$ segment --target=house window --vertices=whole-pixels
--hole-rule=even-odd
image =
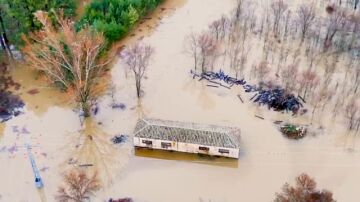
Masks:
[[[171,147],[171,143],[165,142],[161,142],[161,146],[162,148],[166,148]]]
[[[148,145],[152,145],[152,141],[148,140],[142,140],[142,143]]]
[[[208,147],[200,146],[199,145],[199,150],[204,151],[209,151],[209,148]]]
[[[229,154],[229,150],[225,149],[221,149],[217,150],[219,151],[219,153],[225,154],[223,153]]]

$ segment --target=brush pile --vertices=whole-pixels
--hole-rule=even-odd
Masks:
[[[302,126],[298,126],[291,124],[285,124],[281,126],[280,125],[280,130],[283,134],[285,136],[291,139],[300,139],[304,137],[306,135],[307,131],[306,127]]]

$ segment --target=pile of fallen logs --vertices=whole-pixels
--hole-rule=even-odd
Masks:
[[[276,88],[272,89],[264,90],[260,90],[250,99],[259,104],[262,105],[267,105],[269,109],[273,109],[276,111],[290,111],[294,113],[294,114],[298,112],[298,111],[303,105],[300,100],[292,94],[287,93],[284,89],[279,88]]]
[[[250,100],[257,103],[261,105],[267,105],[269,109],[273,109],[277,111],[292,111],[295,115],[303,105],[304,100],[300,96],[296,96],[290,93],[278,86],[276,87],[270,87],[263,84],[259,86],[247,84],[244,79],[238,79],[231,77],[227,75],[221,70],[217,72],[208,71],[201,73],[197,73],[192,70],[190,72],[195,80],[196,77],[200,81],[204,79],[211,83],[206,86],[213,87],[217,87],[221,86],[229,89],[234,85],[242,85],[246,93],[256,93]],[[221,82],[228,84],[230,86],[223,85]],[[238,95],[239,99],[243,102],[242,98]]]
[[[230,88],[234,85],[243,85],[247,82],[244,81],[244,79],[237,79],[227,75],[221,70],[218,72],[207,71],[200,74],[196,73],[196,72],[192,70],[189,72],[193,75],[193,79],[198,78],[199,78],[199,82],[200,81],[204,79],[213,84],[217,84],[216,85],[225,87]],[[216,80],[222,81],[225,83],[229,85],[230,86],[225,86],[219,82],[214,81]],[[213,87],[215,87],[214,85]]]

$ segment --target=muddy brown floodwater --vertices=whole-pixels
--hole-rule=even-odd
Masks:
[[[192,31],[199,32],[207,28],[209,23],[230,12],[236,0],[183,0],[178,1],[167,1],[156,10],[154,16],[162,16],[161,20],[151,15],[152,19],[139,25],[126,39],[115,45],[113,50],[117,51],[121,46],[130,44],[142,38],[146,42],[151,44],[156,50],[144,80],[144,95],[141,109],[137,108],[134,80],[130,73],[126,78],[122,61],[116,61],[111,71],[111,88],[100,97],[98,104],[99,109],[96,116],[83,122],[79,118],[71,102],[61,93],[52,88],[48,88],[44,82],[34,79],[35,73],[20,67],[13,70],[14,78],[24,86],[19,91],[26,104],[26,113],[5,123],[0,141],[0,194],[3,201],[54,201],[54,196],[61,181],[61,174],[70,167],[82,164],[94,164],[85,169],[95,169],[104,173],[102,179],[108,183],[97,193],[93,201],[103,201],[111,197],[116,198],[131,197],[137,202],[197,202],[201,201],[224,202],[253,201],[271,201],[286,181],[292,183],[294,178],[304,171],[315,178],[319,186],[331,190],[338,201],[358,202],[358,187],[360,176],[360,150],[357,138],[350,139],[346,136],[341,122],[335,122],[319,136],[309,136],[299,141],[285,140],[272,121],[279,119],[292,119],[296,122],[304,122],[303,118],[294,118],[289,115],[272,112],[248,102],[250,95],[242,94],[245,103],[240,103],[236,95],[244,92],[239,88],[227,89],[223,88],[211,89],[191,78],[189,72],[193,62],[184,51],[184,37]],[[139,110],[146,117],[189,122],[193,122],[237,127],[241,129],[240,160],[235,160],[142,149],[134,150],[132,146],[131,135],[139,115]],[[33,146],[33,153],[45,185],[41,193],[35,188],[30,164],[23,146],[25,142]],[[121,134],[129,135],[129,141],[123,144],[115,145],[110,142],[110,137]],[[112,104],[124,104],[124,109],[112,109]],[[36,88],[39,92],[32,95],[26,92]],[[263,115],[264,120],[257,119],[254,115]],[[71,163],[70,158],[78,161],[77,165]]]

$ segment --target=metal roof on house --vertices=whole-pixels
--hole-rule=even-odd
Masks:
[[[163,140],[197,144],[201,145],[221,147],[228,148],[239,148],[240,133],[240,129],[231,127],[225,127],[221,126],[200,124],[181,122],[172,121],[155,119],[140,119],[135,126],[134,135],[136,137]]]

